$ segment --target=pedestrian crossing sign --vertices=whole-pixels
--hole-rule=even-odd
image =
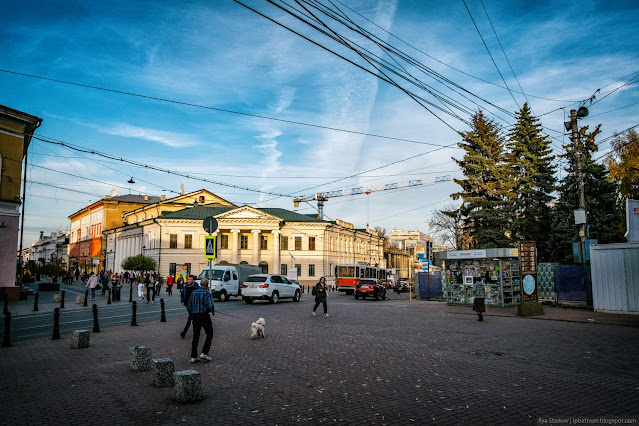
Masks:
[[[205,258],[208,260],[215,260],[217,256],[217,251],[216,236],[205,236]]]

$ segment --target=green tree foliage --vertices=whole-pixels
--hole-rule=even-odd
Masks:
[[[513,210],[510,227],[511,231],[511,238],[515,240],[534,240],[537,244],[540,261],[550,261],[550,251],[548,226],[551,222],[551,211],[550,207],[556,183],[555,168],[552,164],[554,158],[549,138],[542,134],[542,128],[537,118],[533,116],[529,107],[526,102],[516,116],[517,120],[508,137],[507,148],[508,148],[507,163],[509,169],[510,179],[516,190],[511,201]]]
[[[613,151],[606,159],[605,163],[609,169],[609,179],[618,186],[620,198],[620,207],[623,208],[627,199],[639,199],[639,134],[632,129],[621,135],[616,135],[611,144]]]
[[[450,195],[454,200],[463,199],[459,210],[462,220],[462,234],[471,236],[472,240],[464,245],[470,246],[465,248],[480,247],[484,248],[503,247],[508,247],[511,243],[508,235],[508,220],[511,215],[506,200],[513,197],[512,191],[513,187],[508,178],[508,170],[505,163],[504,142],[495,123],[487,118],[482,111],[478,111],[472,118],[473,127],[471,131],[461,133],[463,140],[458,144],[465,152],[463,159],[459,160],[452,158],[460,167],[466,179],[453,179],[461,187],[461,191]]]
[[[594,161],[592,155],[598,148],[594,138],[601,132],[599,125],[593,132],[588,132],[588,126],[580,128],[580,139],[582,168],[587,215],[587,221],[590,226],[589,231],[589,238],[597,239],[599,243],[609,243],[625,241],[618,225],[621,215],[617,202],[618,196],[616,184],[608,180],[608,171],[605,166]],[[567,173],[561,181],[558,190],[558,199],[553,210],[552,233],[551,244],[553,261],[572,263],[572,242],[579,242],[579,226],[574,224],[574,210],[579,209],[579,186],[574,145],[570,144],[565,146],[566,153],[562,156],[567,162]]]
[[[156,263],[154,259],[149,257],[144,256],[140,254],[135,256],[129,257],[122,261],[121,266],[124,271],[147,271],[156,269]]]

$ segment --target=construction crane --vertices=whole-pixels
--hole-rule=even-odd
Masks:
[[[449,175],[434,177],[436,178],[427,180],[411,180],[403,182],[378,185],[369,187],[356,187],[349,189],[330,191],[318,193],[309,196],[301,197],[296,197],[293,201],[296,208],[303,202],[317,201],[317,208],[320,220],[324,218],[324,203],[331,198],[346,196],[366,194],[367,195],[373,192],[385,191],[415,187],[420,186],[430,185],[443,182],[447,182],[452,180]]]

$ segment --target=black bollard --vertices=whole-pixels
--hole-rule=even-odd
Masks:
[[[65,298],[65,292],[64,289],[61,293],[61,300],[60,309],[64,309],[65,308],[64,304]]]
[[[12,346],[10,336],[11,314],[8,310],[5,314],[4,325],[5,325],[3,341],[1,346],[4,347],[8,347]]]
[[[3,311],[3,315],[7,315],[6,314],[8,311],[8,296],[9,295],[5,294],[4,306]]]
[[[132,304],[132,315],[131,326],[137,326],[136,315],[137,308],[137,304],[136,301],[133,301]]]
[[[92,305],[93,315],[93,332],[95,333],[100,332],[99,324],[98,319],[98,309],[96,304],[94,304]]]
[[[61,339],[59,325],[60,312],[60,308],[55,308],[54,311],[54,324],[52,340],[56,340]]]
[[[88,306],[87,302],[89,290],[87,290],[89,289],[85,290],[85,294],[83,306]]]
[[[108,292],[108,298],[107,305],[112,303],[111,298],[111,289],[109,289]]]
[[[133,300],[132,301],[133,287],[133,281],[130,282],[130,287],[129,302],[130,304]]]
[[[161,307],[161,318],[160,322],[167,322],[165,312],[165,303],[163,298],[160,299]]]
[[[36,291],[35,293],[34,306],[33,311],[39,311],[38,306],[39,292]]]

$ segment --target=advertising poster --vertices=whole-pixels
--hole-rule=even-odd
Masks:
[[[176,265],[176,282],[181,276],[186,284],[186,282],[188,277],[188,269],[187,265]]]

